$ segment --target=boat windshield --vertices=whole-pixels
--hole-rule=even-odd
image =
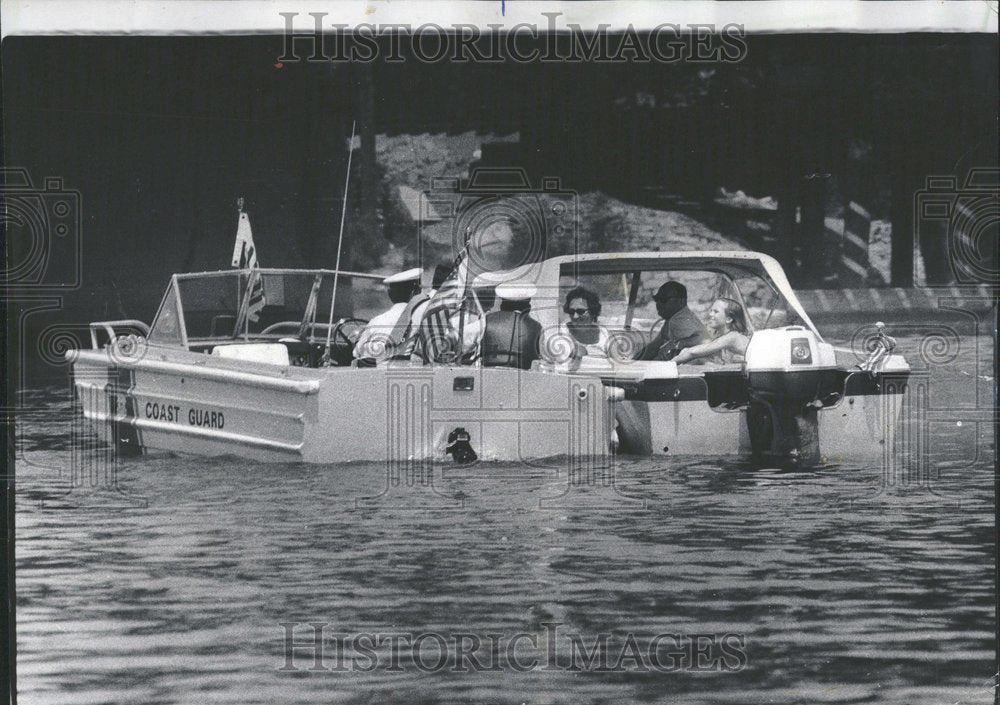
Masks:
[[[176,275],[167,291],[151,330],[150,340],[158,343],[186,345],[240,339],[274,340],[286,337],[321,339],[325,337],[334,287],[334,272],[327,270],[270,270],[262,269]],[[332,321],[354,318],[367,319],[385,308],[385,294],[379,276],[340,272]]]
[[[663,285],[672,282],[682,285],[686,292],[688,309],[703,323],[708,323],[708,311],[718,298],[728,298],[738,303],[743,312],[748,331],[803,324],[793,309],[772,283],[755,272],[727,272],[707,269],[649,270],[634,269],[610,272],[606,267],[598,272],[570,272],[565,267],[559,282],[559,307],[564,308],[570,303],[567,298],[577,286],[595,293],[602,304],[598,324],[610,329],[639,331],[645,333],[655,332],[662,324],[654,297]]]

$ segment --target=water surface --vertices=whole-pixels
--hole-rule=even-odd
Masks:
[[[994,664],[995,543],[992,427],[988,421],[993,391],[991,341],[981,338],[944,364],[930,365],[933,409],[926,470],[885,474],[880,461],[789,472],[753,468],[731,457],[686,457],[622,460],[616,469],[617,490],[644,501],[630,501],[599,484],[567,490],[567,474],[498,464],[437,471],[433,492],[418,485],[375,500],[387,485],[382,465],[263,465],[227,458],[209,460],[158,455],[121,463],[115,492],[101,475],[73,488],[73,419],[66,391],[54,388],[24,395],[19,423],[17,522],[18,691],[21,703],[293,703],[366,702],[961,703],[992,703]],[[589,641],[608,632],[613,656],[631,633],[640,645],[659,634],[742,635],[746,660],[735,670],[643,670],[627,660],[615,671],[531,668],[480,672],[422,671],[403,653],[397,670],[311,672],[312,654],[300,649],[288,671],[283,646],[288,622],[302,642],[312,635],[306,622],[327,623],[324,635],[457,633],[536,636],[539,650],[526,646],[519,656],[545,655],[547,631],[557,624],[556,662],[570,658],[570,633]],[[903,341],[905,354],[918,356],[919,340]]]

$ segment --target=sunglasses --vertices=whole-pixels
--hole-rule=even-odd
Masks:
[[[565,311],[571,316],[581,316],[585,315],[589,313],[589,308],[569,308]]]

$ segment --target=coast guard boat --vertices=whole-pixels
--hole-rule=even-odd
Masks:
[[[81,413],[125,454],[155,449],[208,456],[228,454],[263,461],[469,461],[473,459],[518,462],[557,456],[606,456],[610,452],[648,454],[750,454],[763,461],[830,462],[858,454],[882,454],[892,440],[910,368],[881,328],[874,330],[865,353],[836,349],[822,338],[775,260],[760,253],[716,251],[591,254],[558,257],[469,279],[462,295],[481,311],[477,286],[523,280],[535,287],[531,313],[546,332],[539,359],[527,370],[445,362],[390,360],[370,368],[352,365],[352,347],[367,319],[387,306],[379,276],[346,271],[249,268],[173,275],[152,324],[135,321],[106,321],[91,323],[91,348],[69,352]],[[751,338],[743,361],[700,365],[636,359],[661,325],[652,295],[667,280],[684,283],[692,312],[701,318],[718,295],[734,299],[744,308]],[[564,331],[563,297],[580,284],[601,297],[607,354],[577,357]]]

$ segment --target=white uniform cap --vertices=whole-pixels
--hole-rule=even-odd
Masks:
[[[383,284],[388,285],[413,281],[419,281],[422,275],[422,268],[414,268],[391,275],[383,279]]]
[[[506,283],[496,286],[496,297],[509,301],[525,301],[530,299],[535,296],[537,292],[537,288],[533,285],[529,283]]]

